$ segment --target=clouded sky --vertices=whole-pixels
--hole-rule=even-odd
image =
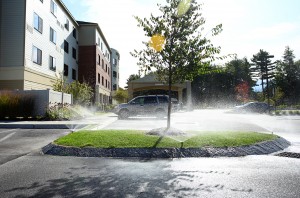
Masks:
[[[247,57],[249,59],[261,49],[267,50],[270,54],[275,55],[275,60],[281,59],[286,45],[289,46],[294,52],[296,59],[300,59],[300,0],[196,0],[200,3],[203,3],[202,10],[203,16],[206,20],[205,28],[208,30],[221,23],[223,24],[223,32],[219,35],[210,39],[214,44],[221,47],[222,51],[222,55],[236,53],[239,58]],[[142,49],[141,42],[150,40],[144,37],[143,31],[137,27],[137,23],[132,16],[149,17],[151,13],[159,13],[157,3],[164,4],[166,0],[62,0],[75,18],[77,20],[92,22],[98,23],[111,47],[117,49],[120,53],[121,58],[120,63],[120,87],[126,86],[126,81],[130,74],[137,74],[139,69],[136,65],[136,61],[129,53],[136,49]]]

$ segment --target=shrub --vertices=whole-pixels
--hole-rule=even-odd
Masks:
[[[288,108],[287,107],[287,105],[281,105],[277,106],[277,109],[281,109],[280,110]]]
[[[79,119],[85,116],[81,114],[77,106],[72,106],[66,103],[63,105],[60,103],[53,103],[55,104],[50,104],[50,107],[47,109],[45,117],[50,120],[70,120]]]
[[[280,111],[276,110],[275,113],[275,115],[280,115]]]
[[[32,116],[33,115],[34,105],[34,97],[31,95],[22,93],[18,93],[6,91],[2,92],[0,92],[0,118],[6,118],[4,117],[15,118],[20,117],[27,118]]]

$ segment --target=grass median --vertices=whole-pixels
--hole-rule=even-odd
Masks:
[[[87,131],[81,131],[69,134],[54,141],[55,144],[63,146],[67,146],[85,148],[83,147],[106,148],[182,148],[217,147],[232,147],[250,145],[257,143],[276,139],[278,136],[271,134],[252,132],[194,132],[188,132],[186,136],[168,136],[146,135],[145,131],[131,130],[105,130],[91,131],[85,130]]]

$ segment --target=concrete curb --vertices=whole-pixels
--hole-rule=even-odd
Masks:
[[[46,146],[42,148],[42,153],[50,155],[67,156],[90,157],[108,157],[125,158],[129,157],[134,158],[173,158],[196,157],[237,157],[249,155],[261,155],[274,153],[282,150],[290,146],[290,142],[280,137],[272,141],[267,141],[259,143],[253,145],[236,147],[216,148],[211,147],[197,148],[109,148],[105,149],[101,148],[85,148],[67,147],[59,146],[55,144],[51,143]]]
[[[17,122],[10,121],[6,122],[4,121],[0,121],[0,128],[7,129],[58,129],[70,129],[70,126],[76,125],[76,128],[82,128],[89,125],[97,125],[99,129],[107,126],[117,120],[117,116],[109,117],[105,117],[99,116],[101,117],[95,117],[90,120],[88,119],[84,120],[72,121],[15,121]]]
[[[21,124],[16,123],[12,124],[9,123],[5,124],[0,124],[0,128],[9,129],[16,129],[14,128],[23,129],[69,129],[68,124],[27,124],[19,123]],[[80,127],[83,127],[87,125],[88,124],[81,124]]]

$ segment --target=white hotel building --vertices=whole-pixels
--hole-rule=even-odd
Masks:
[[[0,89],[17,89],[21,90],[42,89],[51,89],[54,81],[60,74],[65,75],[68,82],[78,79],[78,24],[71,14],[60,0],[1,0],[0,3],[0,51]]]

